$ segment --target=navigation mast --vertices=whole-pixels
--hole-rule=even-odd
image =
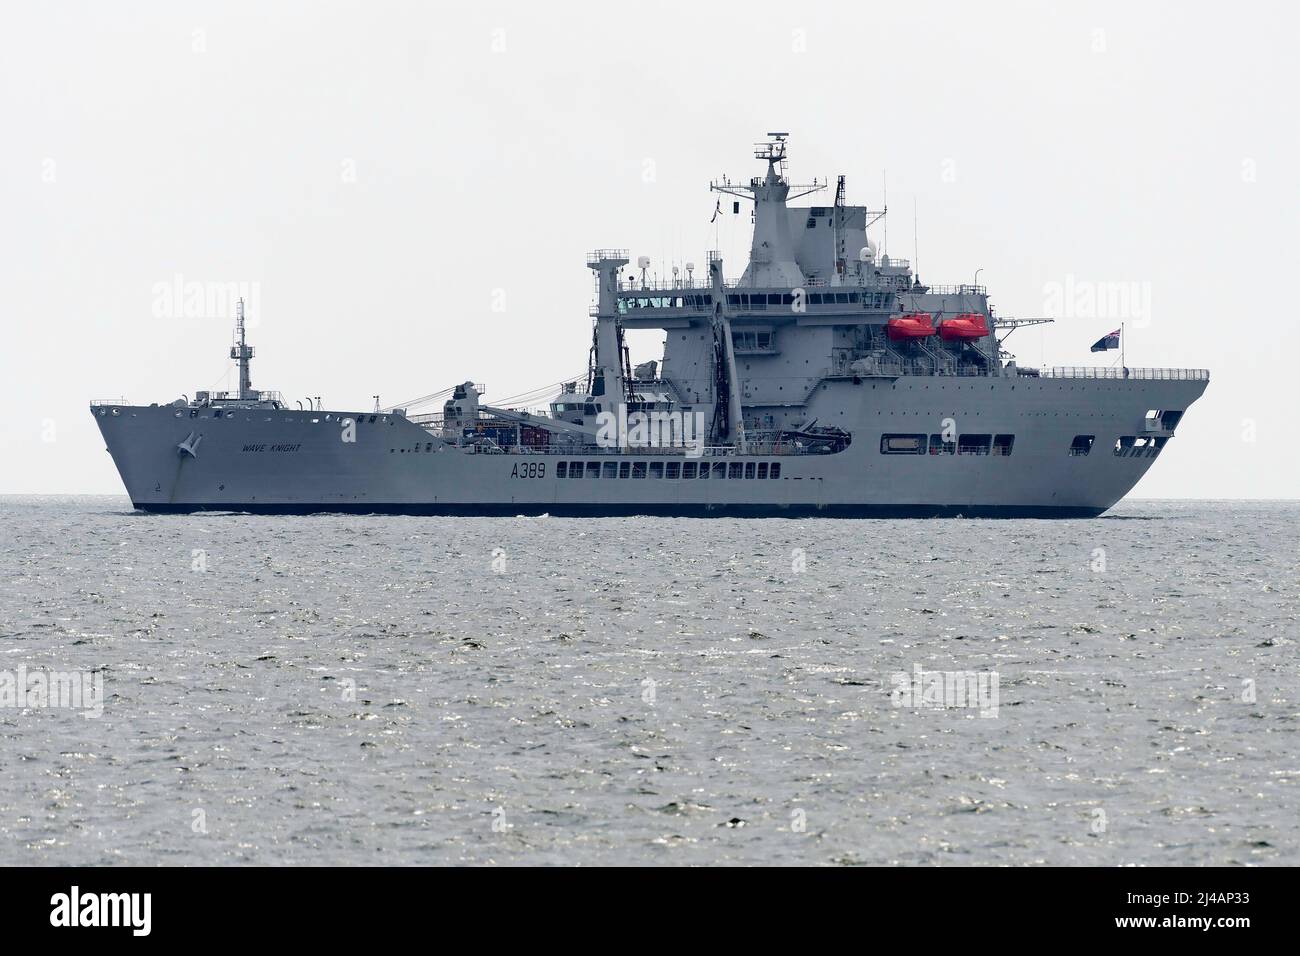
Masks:
[[[795,260],[794,245],[791,237],[787,202],[825,188],[825,184],[815,180],[811,184],[791,186],[787,177],[787,139],[789,134],[785,132],[769,132],[769,140],[755,145],[755,157],[768,163],[766,177],[754,177],[746,184],[733,184],[727,178],[709,183],[711,191],[749,199],[754,203],[754,227],[750,261],[741,280],[742,285],[757,287],[792,288],[803,285],[804,275]]]
[[[251,384],[250,362],[254,354],[254,348],[246,344],[245,326],[244,299],[240,297],[237,303],[237,318],[235,334],[235,341],[230,350],[230,358],[237,361],[239,370],[239,400],[243,401],[256,399],[257,395],[253,390]]]

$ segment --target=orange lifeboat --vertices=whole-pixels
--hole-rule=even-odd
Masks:
[[[969,340],[976,339],[989,335],[989,330],[985,315],[978,313],[965,313],[956,315],[952,318],[940,322],[938,329],[940,337],[945,340]]]
[[[887,323],[887,334],[890,339],[896,341],[922,338],[935,334],[931,313],[909,313],[901,316],[889,319]]]

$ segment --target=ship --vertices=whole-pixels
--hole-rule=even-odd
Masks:
[[[279,392],[253,389],[243,301],[238,302],[230,357],[238,371],[238,390],[202,391],[162,404],[137,405],[123,399],[91,401],[90,408],[135,509],[147,512],[374,513],[463,516],[872,517],[1079,518],[1100,516],[1122,499],[1157,461],[1210,378],[1205,369],[1021,366],[1003,343],[1018,328],[1052,319],[1002,317],[980,284],[929,285],[874,241],[887,211],[848,204],[842,175],[829,205],[796,205],[794,201],[829,188],[829,181],[792,186],[788,173],[788,134],[771,133],[753,149],[761,173],[747,180],[717,179],[715,215],[748,205],[754,227],[749,260],[740,276],[728,280],[718,251],[661,279],[623,249],[599,249],[585,259],[595,281],[586,375],[553,384],[548,406],[489,402],[487,388],[471,379],[398,406],[327,410],[318,398],[288,403]],[[633,365],[625,336],[633,330],[658,330],[665,337],[661,356]]]

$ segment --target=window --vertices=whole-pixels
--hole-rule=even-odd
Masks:
[[[682,463],[678,462],[668,462],[666,466],[666,473],[665,477],[670,480],[677,479],[681,476],[680,474],[682,466]]]
[[[1162,411],[1159,417],[1162,430],[1173,431],[1176,427],[1184,413],[1180,410]]]
[[[757,467],[757,478],[761,480],[767,479],[768,475],[768,462],[760,462]]]
[[[951,455],[955,454],[956,450],[956,441],[944,441],[942,434],[931,434],[929,441],[929,454],[934,455],[938,455],[942,454]]]
[[[606,461],[602,463],[602,478],[607,479],[616,479],[618,470],[618,463],[611,461]]]
[[[632,472],[632,479],[645,479],[647,474],[647,463],[643,461],[638,461],[633,463]]]
[[[992,454],[996,456],[1007,456],[1011,455],[1014,442],[1014,435],[1000,434],[995,436],[992,449]]]
[[[883,434],[881,438],[880,450],[882,454],[924,454],[926,447],[926,436],[917,434]]]
[[[619,470],[618,477],[621,479],[626,479],[630,477],[631,462],[626,461],[622,461],[618,463]]]
[[[654,461],[649,464],[649,477],[655,479],[662,479],[664,476],[664,463],[661,461]]]
[[[773,462],[770,467],[769,476],[772,479],[777,479],[781,477],[781,463],[777,462]]]
[[[695,479],[697,474],[697,462],[684,462],[682,465],[682,479]]]
[[[744,475],[745,479],[755,479],[755,468],[756,466],[754,462],[746,462],[744,465]]]
[[[727,464],[723,462],[715,462],[712,467],[713,477],[715,480],[727,478],[726,477]]]
[[[600,469],[601,463],[596,461],[588,461],[586,464],[586,477],[590,479],[596,479],[600,477]]]
[[[1070,456],[1077,457],[1087,456],[1090,452],[1095,440],[1095,435],[1075,435],[1069,450]]]
[[[579,479],[583,477],[583,462],[569,462],[569,477],[572,479]]]
[[[739,462],[729,462],[728,477],[730,479],[741,479],[743,475],[743,464]]]
[[[565,478],[567,475],[567,462],[561,461],[556,464],[556,474],[557,478]]]
[[[958,442],[958,455],[985,455],[989,454],[992,439],[990,435],[984,434],[982,435],[960,435]]]

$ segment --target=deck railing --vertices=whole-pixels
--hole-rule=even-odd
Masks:
[[[1154,380],[1186,380],[1209,381],[1209,369],[1177,368],[1150,368],[1054,367],[1037,370],[1039,377],[1058,378],[1121,379]]]

